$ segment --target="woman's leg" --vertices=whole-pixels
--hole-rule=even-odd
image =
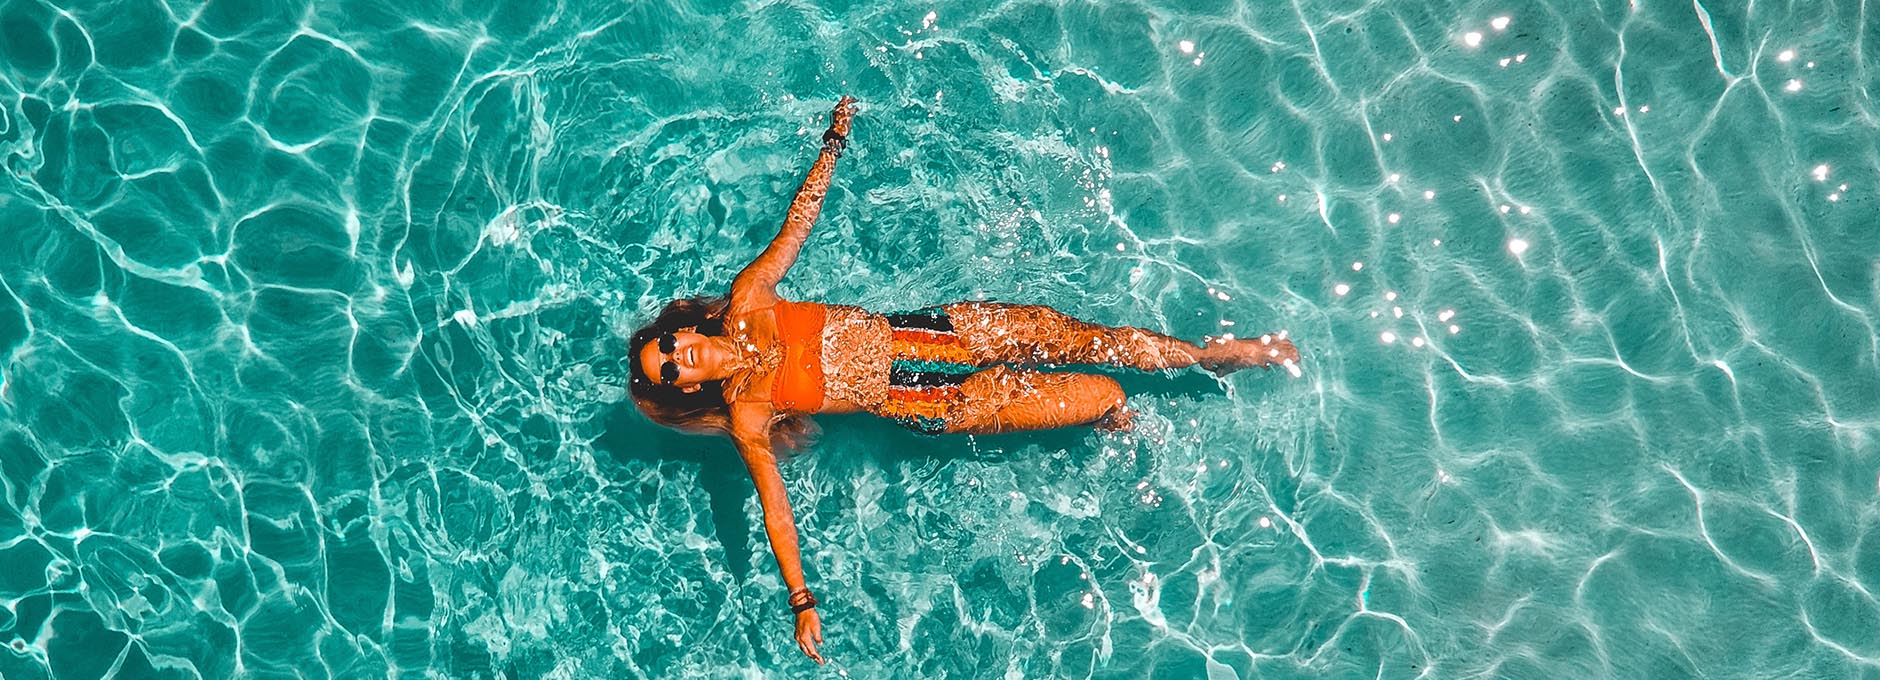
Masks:
[[[960,342],[983,365],[1005,363],[1023,366],[1059,364],[1106,364],[1146,370],[1176,369],[1197,365],[1219,371],[1274,364],[1297,359],[1296,351],[1288,340],[1271,336],[1198,345],[1135,327],[1108,327],[1083,321],[1046,306],[967,301],[944,306]]]
[[[1129,430],[1133,414],[1124,407],[1125,394],[1116,380],[1103,376],[1071,373],[1046,373],[995,366],[972,375],[961,384],[958,400],[946,417],[946,432],[953,433],[986,434],[1093,424],[1108,430]]]

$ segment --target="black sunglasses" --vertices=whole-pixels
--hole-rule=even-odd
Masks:
[[[679,376],[679,367],[669,359],[661,364],[659,374],[663,383],[669,385],[676,381]],[[666,355],[671,355],[676,349],[676,336],[670,332],[657,337],[658,351]]]

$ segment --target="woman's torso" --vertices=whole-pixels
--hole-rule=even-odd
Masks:
[[[885,317],[854,306],[782,301],[774,305],[731,316],[727,321],[726,331],[752,359],[743,377],[726,382],[726,401],[770,402],[777,411],[791,413],[848,413],[868,411],[882,403],[888,395],[891,331]]]

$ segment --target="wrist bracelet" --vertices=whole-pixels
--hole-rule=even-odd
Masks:
[[[790,597],[791,603],[791,609],[794,614],[800,614],[816,607],[818,602],[810,591],[805,589],[793,592]],[[802,602],[797,602],[797,594],[802,593]]]
[[[829,150],[838,157],[844,152],[846,146],[847,138],[845,134],[839,133],[834,129],[830,127],[823,135],[823,148]]]

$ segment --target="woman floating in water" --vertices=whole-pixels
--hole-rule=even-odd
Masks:
[[[1107,430],[1129,430],[1132,415],[1118,382],[1102,375],[1039,372],[1026,367],[1097,363],[1151,371],[1199,366],[1218,372],[1296,362],[1296,349],[1284,338],[1217,340],[1200,346],[1132,327],[1112,328],[1084,322],[1045,306],[966,301],[895,314],[878,314],[855,307],[783,300],[774,291],[809,236],[850,131],[853,98],[838,101],[819,156],[792,202],[780,234],[732,283],[729,297],[679,299],[668,304],[653,323],[630,336],[631,393],[636,405],[654,421],[679,429],[727,433],[733,438],[758,490],[768,536],[790,594],[798,644],[806,655],[820,664],[821,624],[801,567],[796,532],[774,450],[801,444],[809,431],[809,414],[869,412],[921,433],[996,433],[1091,424]]]

